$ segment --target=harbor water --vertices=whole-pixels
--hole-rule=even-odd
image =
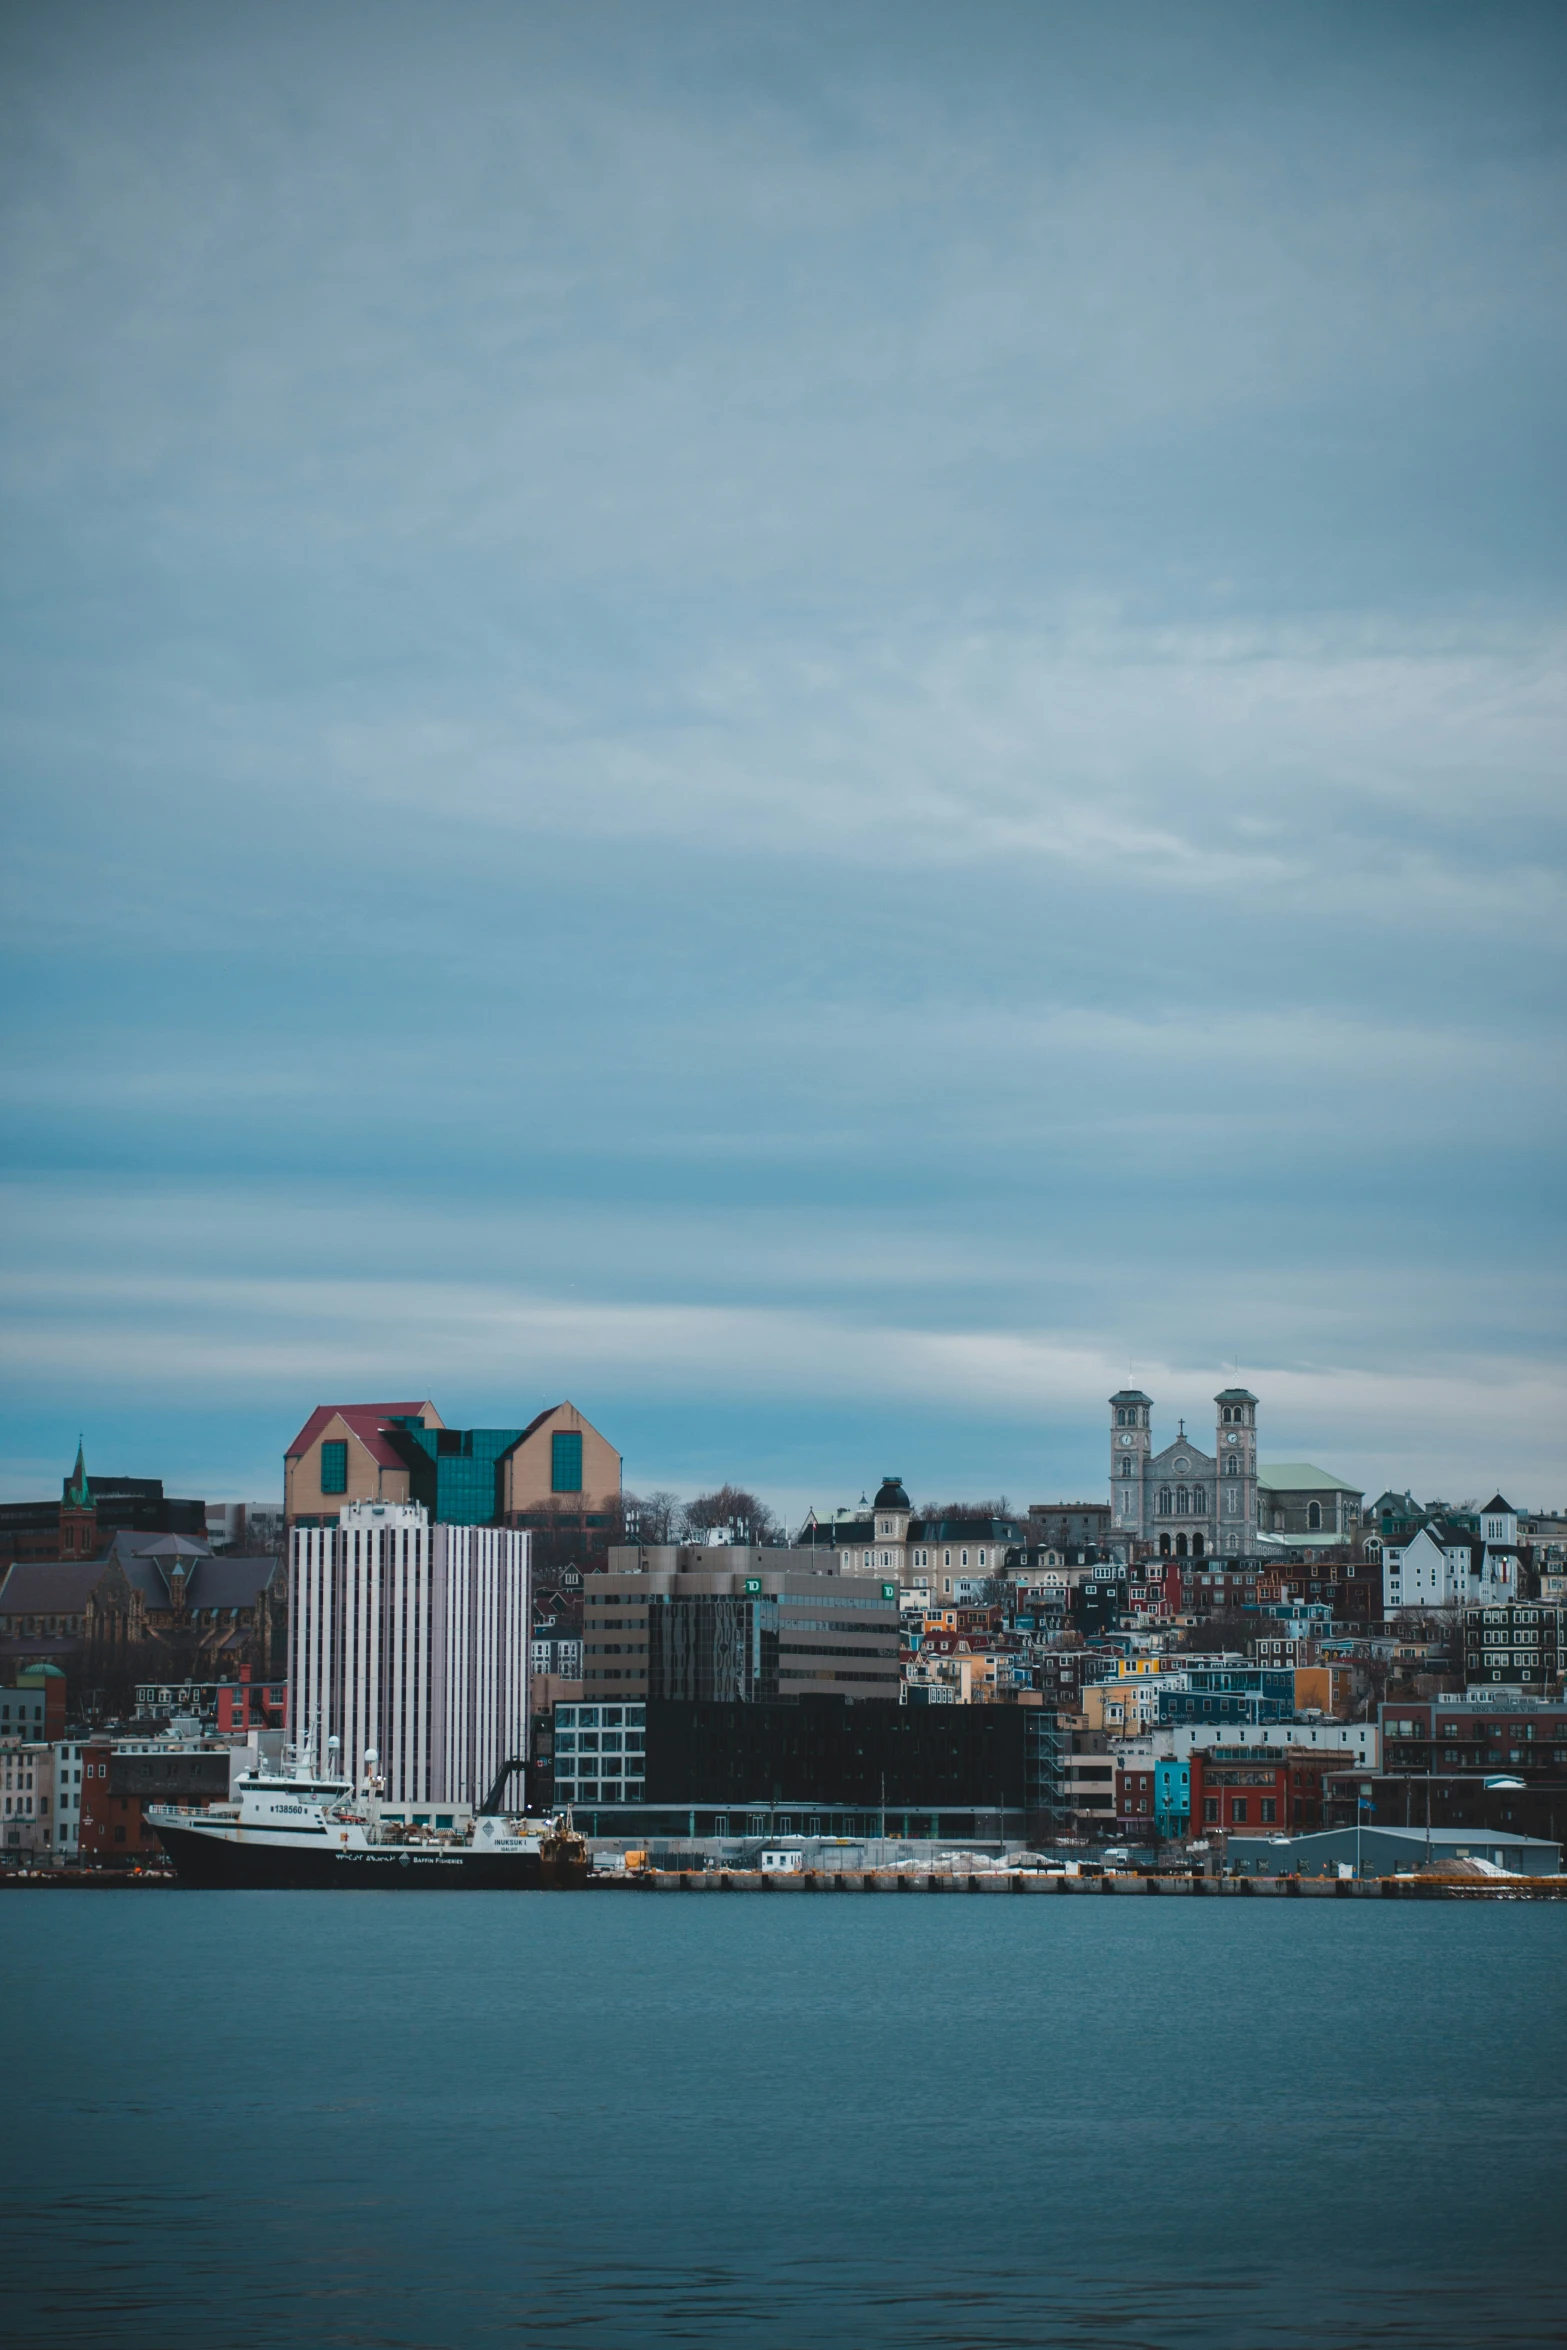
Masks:
[[[9,2235],[7,2339],[118,2350],[168,2346],[535,2346],[756,2345],[758,2350],[1057,2344],[1105,2350],[1558,2344],[1563,2340],[1567,1911],[1557,1905],[1069,1901],[646,1899],[541,1894],[425,1896],[45,1890],[0,1900],[10,2115],[0,2140]]]

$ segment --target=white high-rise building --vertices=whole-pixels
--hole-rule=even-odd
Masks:
[[[290,1555],[290,1722],[318,1769],[328,1766],[328,1741],[336,1737],[342,1771],[362,1785],[370,1749],[389,1801],[478,1805],[487,1796],[504,1762],[527,1755],[530,1622],[529,1535],[515,1529],[432,1523],[420,1505],[371,1502],[346,1506],[335,1524],[293,1528]]]

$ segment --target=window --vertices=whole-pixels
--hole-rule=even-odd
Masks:
[[[1231,1815],[1233,1822],[1238,1825],[1246,1824],[1248,1814],[1248,1799],[1241,1797],[1232,1798]]]
[[[582,1489],[582,1434],[578,1431],[556,1430],[551,1436],[552,1477],[551,1488],[554,1493],[580,1493]]]
[[[1205,1489],[1200,1486],[1193,1489],[1192,1504],[1192,1510],[1194,1514],[1204,1514],[1207,1506],[1206,1501]]]
[[[1272,1824],[1276,1822],[1277,1816],[1277,1803],[1275,1798],[1266,1797],[1261,1799],[1260,1810],[1260,1819],[1265,1824]]]
[[[335,1440],[322,1443],[320,1454],[320,1486],[323,1494],[345,1494],[347,1490],[347,1440]]]
[[[1160,1515],[1168,1515],[1171,1511],[1172,1500],[1171,1489],[1167,1487],[1161,1487],[1158,1496],[1158,1510]]]
[[[1219,1799],[1209,1797],[1204,1799],[1204,1818],[1205,1824],[1218,1824],[1220,1814]]]
[[[1308,1504],[1307,1521],[1309,1530],[1320,1530],[1322,1523],[1321,1505],[1315,1501]]]

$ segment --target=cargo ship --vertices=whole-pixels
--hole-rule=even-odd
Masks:
[[[565,1815],[534,1819],[500,1809],[501,1794],[516,1765],[507,1765],[487,1802],[476,1814],[470,1806],[389,1802],[372,1777],[360,1791],[346,1778],[313,1770],[302,1757],[284,1769],[246,1772],[236,1782],[233,1800],[206,1808],[148,1807],[146,1818],[181,1880],[200,1887],[257,1889],[486,1890],[578,1889],[588,1881],[588,1849]]]

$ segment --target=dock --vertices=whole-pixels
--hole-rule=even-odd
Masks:
[[[791,1895],[850,1893],[906,1895],[922,1894],[1084,1898],[1117,1897],[1282,1899],[1567,1900],[1567,1875],[1482,1880],[1430,1877],[1337,1878],[1164,1875],[1147,1874],[1059,1875],[1036,1871],[957,1872],[871,1869],[845,1872],[643,1869],[596,1873],[587,1880],[590,1891],[712,1893],[744,1892]]]

